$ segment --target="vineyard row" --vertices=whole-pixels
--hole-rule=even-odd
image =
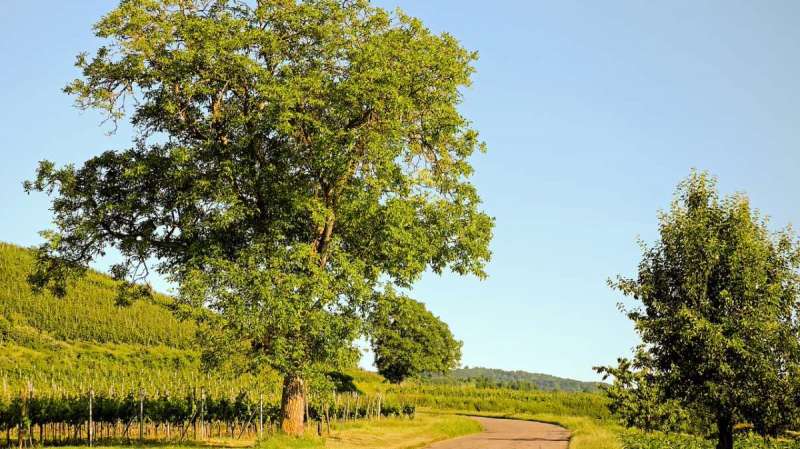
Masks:
[[[202,441],[214,438],[253,439],[274,433],[278,427],[280,408],[278,404],[266,402],[261,394],[254,398],[243,391],[234,397],[212,397],[203,392],[181,396],[172,396],[167,393],[148,395],[142,390],[122,395],[89,393],[77,395],[35,396],[31,392],[9,399],[0,399],[0,431],[5,433],[5,446],[20,446],[72,444],[93,444],[99,441],[110,442],[129,442],[133,440],[185,441],[189,440]],[[316,425],[317,432],[329,431],[332,422],[398,416],[414,417],[415,406],[410,404],[386,402],[381,395],[369,396],[349,393],[332,395],[329,400],[308,404],[306,408],[306,421]]]

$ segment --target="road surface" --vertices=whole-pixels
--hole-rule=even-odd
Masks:
[[[516,420],[475,417],[474,419],[480,423],[485,430],[481,433],[436,443],[427,449],[567,449],[570,435],[566,429],[555,425],[542,423]]]

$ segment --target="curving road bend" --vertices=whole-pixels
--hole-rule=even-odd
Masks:
[[[505,419],[474,417],[485,429],[482,433],[467,436],[451,440],[444,441],[431,445],[427,449],[568,449],[570,433],[565,429],[555,425],[535,422]]]

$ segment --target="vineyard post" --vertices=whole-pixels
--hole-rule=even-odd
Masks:
[[[93,444],[93,405],[94,391],[92,387],[89,393],[89,405],[88,412],[89,410],[88,429],[88,444],[90,448]]]
[[[263,393],[260,393],[259,398],[259,425],[258,430],[259,438],[263,438]]]
[[[19,448],[21,449],[25,442],[24,428],[25,428],[29,418],[28,415],[28,402],[29,398],[32,394],[32,385],[30,380],[27,385],[28,390],[27,393],[25,391],[21,391],[20,396],[20,411],[18,429],[17,435],[18,439]]]
[[[139,439],[141,443],[144,438],[144,419],[143,421],[144,413],[144,389],[140,386],[139,421]]]
[[[197,441],[197,419],[200,414],[200,410],[197,409],[197,384],[195,383],[192,389],[192,434],[195,441]],[[193,378],[192,383],[197,382]],[[200,431],[202,434],[202,429]]]
[[[308,386],[306,383],[304,386],[304,395],[303,400],[304,398],[305,414],[305,421],[310,423],[311,419],[310,420],[309,409],[309,397]]]
[[[327,433],[329,436],[330,434],[330,413],[329,415],[330,404],[326,402],[324,413],[326,423]]]
[[[17,435],[18,445],[21,449],[23,444],[22,439],[22,426],[24,418],[23,419],[24,409],[24,404],[25,396],[24,392],[21,392],[20,397],[20,402],[21,406],[19,410],[18,422],[17,431]]]
[[[28,404],[26,408],[26,412],[27,420],[26,422],[27,426],[26,432],[28,440],[28,446],[33,448],[33,426],[31,418],[31,412],[30,407],[33,402],[34,394],[34,389],[32,381],[29,381],[28,384],[29,391],[28,398]]]
[[[200,435],[201,440],[204,440],[206,436],[205,427],[205,401],[206,395],[204,386],[201,390],[200,418],[201,436]]]
[[[192,389],[192,409],[193,417],[192,415],[193,438],[196,442],[198,438],[197,425],[197,389],[196,384]]]
[[[334,401],[333,407],[334,419],[338,418],[339,409],[338,398],[337,393],[335,388],[334,387],[333,396]]]
[[[10,430],[12,426],[10,419],[7,423],[6,432],[6,444],[9,448],[11,446],[10,435]],[[7,378],[4,374],[3,379],[3,394],[2,398],[6,399],[9,398],[7,388],[8,388],[7,379]]]

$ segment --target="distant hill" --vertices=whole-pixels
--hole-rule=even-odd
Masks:
[[[498,386],[521,390],[534,389],[547,391],[594,392],[598,390],[600,382],[586,382],[538,373],[532,373],[524,371],[510,371],[479,367],[466,367],[452,371],[448,376],[434,376],[428,380],[433,383],[470,383],[480,386],[494,387]]]

